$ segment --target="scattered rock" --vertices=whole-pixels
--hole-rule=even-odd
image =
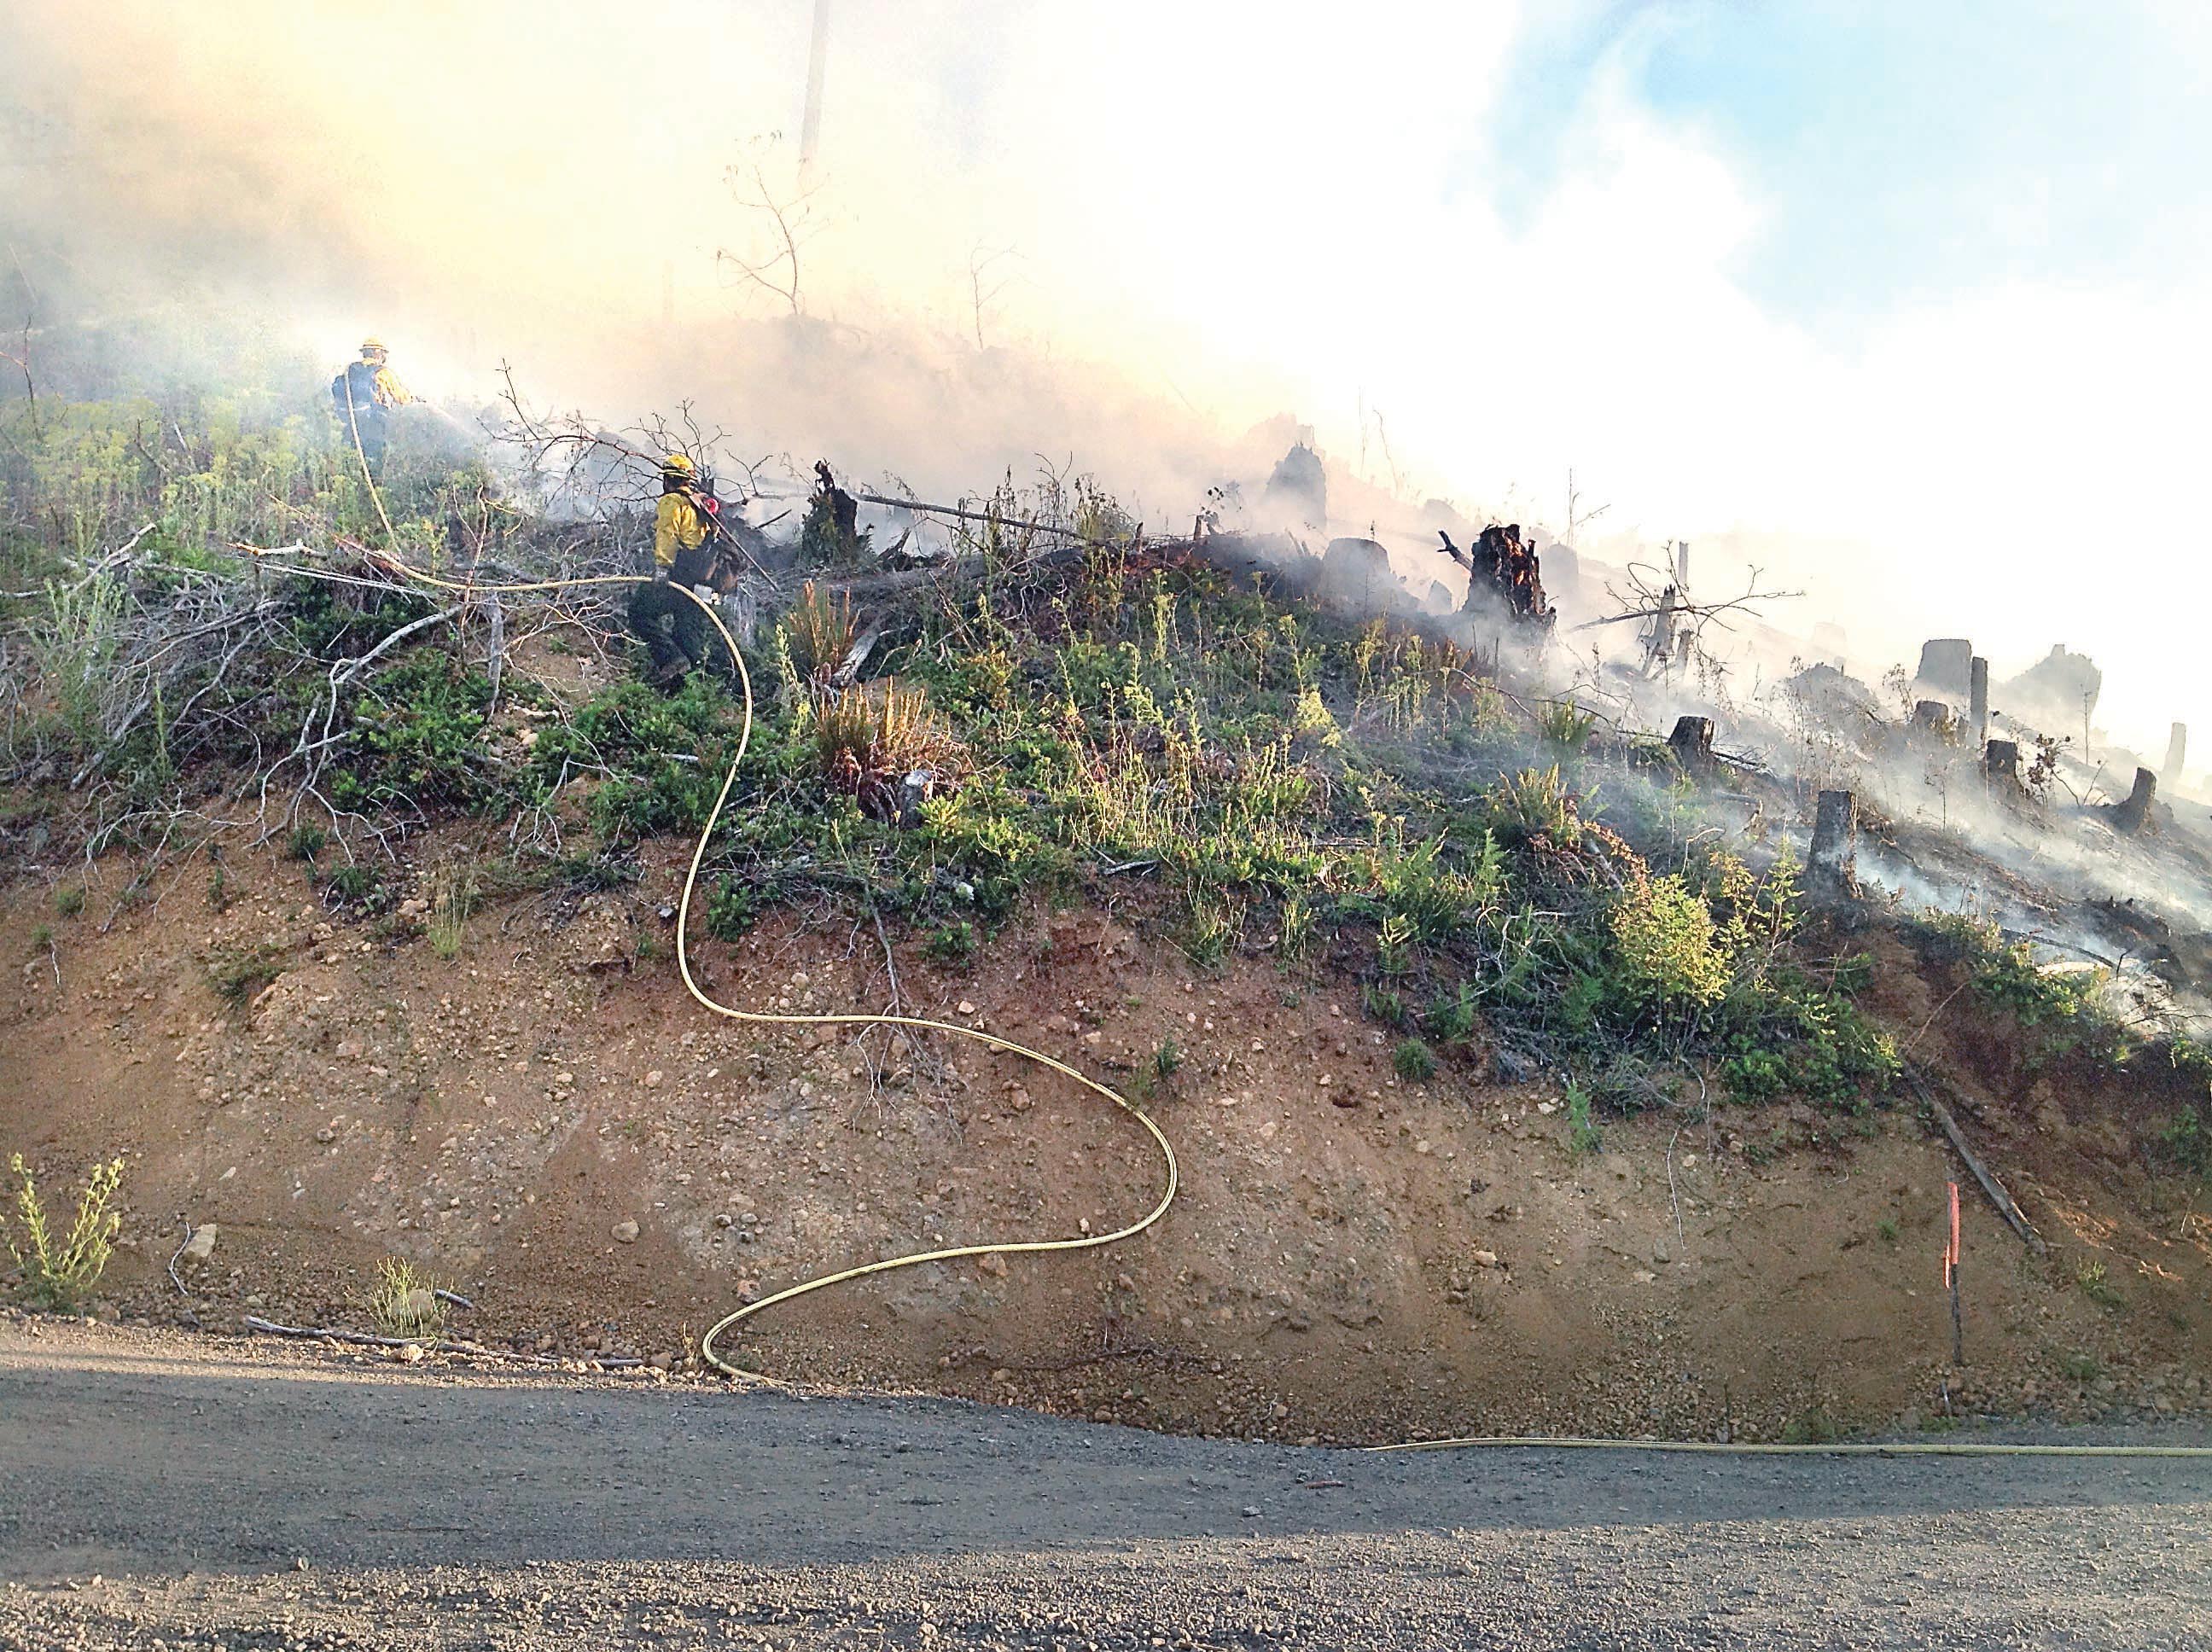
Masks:
[[[1004,1278],[1007,1272],[1007,1266],[1001,1254],[994,1252],[984,1254],[977,1259],[978,1270],[994,1278]]]
[[[611,1230],[612,1236],[617,1241],[624,1243],[635,1242],[640,1236],[640,1224],[635,1220],[625,1220],[614,1225]]]
[[[211,1256],[217,1237],[217,1224],[207,1223],[194,1228],[183,1250],[183,1255],[195,1260],[206,1260]]]
[[[425,1287],[417,1287],[401,1293],[393,1306],[393,1318],[398,1324],[418,1328],[434,1321],[438,1312],[437,1300],[433,1291]]]

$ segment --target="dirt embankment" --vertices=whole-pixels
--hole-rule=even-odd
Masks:
[[[415,926],[337,919],[319,907],[298,865],[233,848],[218,910],[190,869],[108,919],[119,873],[63,919],[46,886],[19,885],[0,908],[0,949],[22,963],[0,1017],[0,1142],[45,1164],[55,1193],[96,1156],[127,1154],[125,1248],[103,1287],[107,1313],[221,1327],[251,1312],[295,1323],[363,1322],[358,1304],[380,1257],[407,1255],[475,1301],[457,1332],[570,1359],[617,1352],[681,1363],[687,1340],[738,1301],[831,1268],[934,1244],[1063,1235],[1127,1222],[1157,1196],[1156,1157],[1133,1123],[1030,1065],[951,1041],[914,1050],[873,1033],[753,1028],[707,1017],[683,994],[672,959],[675,849],[663,847],[630,890],[514,901],[473,916],[455,957],[442,960]],[[898,950],[907,1004],[1022,1040],[1126,1082],[1171,1040],[1182,1060],[1146,1102],[1181,1156],[1184,1192],[1164,1222],[1137,1241],[1091,1253],[935,1266],[832,1291],[763,1316],[740,1357],[778,1375],[933,1389],[1180,1430],[1360,1442],[1439,1431],[1553,1430],[1755,1437],[1935,1415],[1945,1393],[1950,1332],[1938,1271],[1948,1151],[1903,1113],[1840,1120],[1795,1105],[1607,1125],[1599,1150],[1574,1154],[1556,1094],[1445,1072],[1425,1084],[1395,1077],[1386,1030],[1360,1016],[1356,989],[1246,961],[1204,975],[1133,917],[1039,912],[957,969]],[[1883,1008],[1963,1089],[1973,1129],[2054,1247],[2037,1263],[1969,1188],[1964,1265],[1966,1367],[1948,1387],[1959,1406],[2072,1417],[2205,1406],[2212,1235],[2144,1149],[2154,1116],[2120,1089],[1977,1056],[1965,1007],[1896,951],[1884,956]],[[711,989],[738,1005],[883,1009],[890,992],[872,926],[779,918],[738,945],[701,948]],[[186,1222],[216,1224],[213,1255],[166,1272]]]

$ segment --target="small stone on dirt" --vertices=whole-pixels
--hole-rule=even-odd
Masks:
[[[635,1220],[625,1220],[614,1225],[611,1230],[613,1238],[623,1243],[632,1243],[637,1240],[641,1231],[640,1225]]]

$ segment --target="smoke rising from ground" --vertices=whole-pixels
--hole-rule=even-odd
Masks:
[[[799,191],[797,133],[811,12],[805,0],[675,0],[641,15],[594,5],[410,0],[379,6],[232,0],[220,7],[20,0],[0,18],[0,297],[51,313],[219,303],[262,312],[332,362],[374,330],[421,389],[475,404],[507,360],[533,398],[620,420],[688,399],[748,455],[783,451],[951,492],[1075,457],[1158,524],[1194,507],[1206,482],[1272,463],[1229,438],[1285,410],[1312,424],[1334,471],[1560,531],[1566,465],[1615,508],[1583,542],[1605,557],[1686,536],[1717,580],[1738,556],[1812,594],[1786,623],[1842,623],[1865,676],[1932,634],[1972,635],[2004,675],[2061,639],[2106,659],[2114,731],[2154,750],[2172,716],[2210,725],[2183,605],[2143,599],[2185,565],[2175,501],[2140,479],[2190,473],[2197,425],[2174,391],[2212,375],[2201,304],[2035,286],[1927,295],[1838,343],[1774,319],[1745,295],[1734,266],[1760,234],[1765,207],[1711,136],[1638,103],[1627,70],[1701,7],[1613,9],[1545,191],[1505,211],[1490,185],[1504,136],[1534,116],[1511,78],[1516,52],[1596,16],[1589,9],[1273,6],[1041,5],[1030,0],[835,0],[817,194],[799,249],[801,322],[716,255],[768,258],[775,228],[732,196],[728,167],[758,153],[779,200]],[[2084,544],[2140,578],[2078,587]]]

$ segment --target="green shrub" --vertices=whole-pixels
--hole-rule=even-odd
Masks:
[[[275,981],[283,973],[282,950],[272,944],[264,944],[251,948],[228,946],[219,949],[209,958],[208,971],[210,984],[222,999],[234,1005],[240,1004]]]
[[[104,1272],[121,1225],[121,1216],[111,1208],[125,1168],[120,1157],[94,1167],[66,1236],[58,1239],[52,1230],[31,1170],[22,1156],[11,1155],[9,1169],[20,1182],[15,1199],[16,1223],[0,1222],[0,1237],[23,1277],[23,1291],[34,1305],[52,1310],[68,1310],[81,1303]]]
[[[1717,1017],[1721,1079],[1740,1100],[1762,1100],[1790,1092],[1829,1104],[1863,1105],[1868,1095],[1887,1092],[1901,1073],[1903,1066],[1893,1037],[1875,1024],[1845,991],[1819,985],[1796,966],[1782,965],[1732,989]]]
[[[1636,880],[1626,889],[1611,913],[1610,923],[1616,957],[1624,984],[1644,1006],[1662,1014],[1696,1011],[1717,1003],[1729,987],[1730,957],[1717,934],[1711,908],[1677,874]]]
[[[1390,1026],[1402,1028],[1409,1023],[1407,1007],[1402,995],[1395,991],[1377,985],[1370,984],[1362,988],[1362,1005],[1370,1015]]]
[[[1207,969],[1219,964],[1242,938],[1244,908],[1213,889],[1193,888],[1188,897],[1186,921],[1179,940],[1180,948],[1193,963]]]
[[[1393,1066],[1399,1077],[1412,1082],[1424,1082],[1432,1078],[1437,1070],[1437,1061],[1432,1048],[1418,1038],[1409,1037],[1400,1042],[1393,1050]]]
[[[434,879],[428,893],[428,912],[424,928],[436,957],[450,962],[460,951],[468,918],[473,914],[479,889],[473,872],[448,868]]]
[[[1597,725],[1597,716],[1581,708],[1570,701],[1546,701],[1537,716],[1537,732],[1545,741],[1571,751],[1579,750],[1589,742]]]
[[[295,827],[287,839],[287,852],[290,858],[312,864],[328,841],[327,833],[320,827],[307,823],[301,823]]]
[[[1462,1042],[1473,1034],[1478,1019],[1476,995],[1464,981],[1431,1001],[1423,1017],[1425,1027],[1433,1036],[1448,1044]]]
[[[2081,1260],[2075,1265],[2075,1284],[2090,1300],[2108,1309],[2115,1309],[2127,1306],[2127,1297],[2110,1283],[2106,1262],[2100,1258]]]
[[[939,962],[953,964],[965,964],[973,960],[979,950],[980,944],[975,926],[963,920],[937,927],[929,936],[925,950],[928,956]]]
[[[1569,1147],[1571,1156],[1579,1157],[1599,1151],[1602,1145],[1601,1133],[1592,1121],[1592,1094],[1586,1086],[1571,1082],[1565,1088]]]
[[[356,704],[351,725],[355,734],[349,761],[331,771],[327,790],[334,807],[366,813],[405,806],[428,813],[449,811],[472,811],[489,805],[499,793],[484,756],[483,737],[491,698],[489,680],[440,650],[424,648],[380,674]]]
[[[434,1278],[404,1259],[388,1256],[379,1263],[378,1281],[363,1304],[379,1331],[386,1336],[433,1342],[444,1339],[450,1315]]]
[[[55,909],[59,915],[65,918],[74,918],[82,913],[86,900],[86,891],[82,885],[70,885],[57,890],[54,897]]]
[[[367,865],[355,863],[333,869],[323,882],[326,898],[339,904],[371,908],[380,903],[385,893],[380,875]]]
[[[1487,794],[1488,826],[1498,840],[1509,847],[1571,849],[1582,841],[1581,803],[1563,782],[1559,765],[1542,769],[1527,768],[1499,784]]]
[[[2026,1048],[2026,1064],[2032,1067],[2078,1050],[2116,1069],[2128,1064],[2136,1050],[2127,1025],[2107,1004],[2104,993],[2110,973],[2100,968],[2046,968],[2039,963],[2029,943],[2008,939],[1994,923],[1959,914],[1933,914],[1923,921],[1919,933],[1923,954],[1935,963],[1965,964],[1977,999],[2010,1017],[2021,1029],[2039,1034]]]
[[[525,802],[543,805],[562,780],[581,774],[602,777],[588,804],[592,823],[609,844],[629,844],[652,835],[696,833],[702,826],[720,789],[736,731],[733,705],[709,679],[696,673],[673,695],[664,695],[641,681],[628,680],[611,685],[579,707],[565,722],[544,729],[532,746],[519,788]],[[772,741],[763,740],[764,762],[749,765],[748,780],[763,784],[776,755]]]
[[[750,932],[758,921],[765,905],[762,893],[752,883],[726,875],[716,880],[706,905],[706,928],[712,938],[732,943]]]

